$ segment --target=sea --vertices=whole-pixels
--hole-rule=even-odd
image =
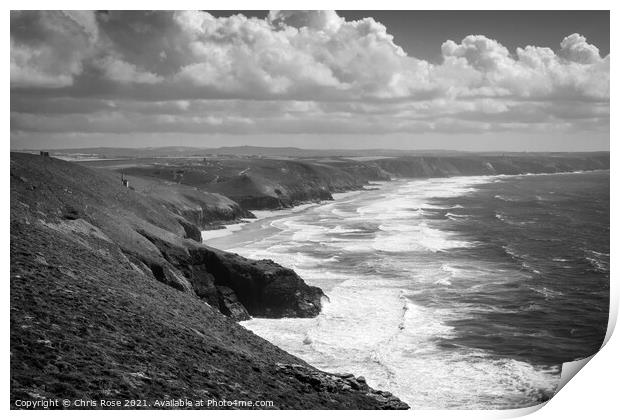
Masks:
[[[322,370],[364,376],[370,386],[391,392],[416,409],[506,409],[533,406],[552,397],[558,385],[562,363],[590,356],[600,348],[606,332],[609,308],[610,188],[609,170],[588,172],[509,176],[478,176],[420,179],[400,179],[371,185],[364,190],[335,195],[335,200],[274,212],[257,212],[258,220],[233,228],[230,235],[204,239],[206,243],[250,258],[271,259],[296,271],[307,283],[321,287],[327,296],[322,312],[317,318],[251,319],[241,325]]]

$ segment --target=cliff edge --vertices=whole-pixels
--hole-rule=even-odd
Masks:
[[[40,400],[57,398],[165,400],[178,399],[273,401],[273,408],[407,408],[400,400],[363,386],[354,387],[317,370],[243,328],[233,320],[250,316],[315,316],[320,310],[322,290],[307,285],[294,272],[269,261],[253,261],[202,245],[193,239],[197,228],[184,214],[170,210],[170,203],[122,186],[115,174],[37,155],[11,154],[11,397],[13,408],[15,399]]]

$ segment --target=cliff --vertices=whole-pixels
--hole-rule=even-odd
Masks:
[[[289,207],[302,203],[332,199],[331,193],[359,189],[372,180],[389,180],[389,176],[376,165],[338,158],[312,159],[305,160],[257,158],[207,158],[201,159],[140,159],[117,162],[98,162],[85,164],[122,172],[138,179],[178,184],[212,194],[217,194],[229,198],[246,210],[261,209],[273,209]]]
[[[321,290],[307,285],[294,272],[269,261],[253,261],[205,246],[191,239],[199,229],[181,213],[170,210],[171,203],[122,186],[116,174],[36,155],[11,154],[11,399],[77,398],[98,399],[215,399],[272,400],[275,408],[403,408],[402,402],[375,392],[337,387],[315,389],[308,377],[326,375],[249,332],[234,321],[252,316],[315,316],[320,309]],[[309,372],[304,377],[283,369],[279,365],[299,365]]]
[[[128,180],[130,189],[141,193],[158,202],[171,212],[181,216],[181,220],[188,222],[199,228],[193,238],[200,241],[200,230],[214,227],[222,223],[233,221],[242,218],[253,218],[253,214],[244,209],[232,200],[222,195],[212,193],[193,187],[154,178],[144,178],[128,176],[123,173],[124,177]]]
[[[393,177],[413,178],[428,177],[470,176],[483,175],[514,175],[530,173],[553,173],[605,169],[609,169],[610,165],[609,153],[596,153],[518,154],[494,155],[427,156],[413,156],[379,159],[368,162],[376,165]]]
[[[168,189],[206,194],[234,211],[222,212],[212,205],[206,210],[210,217],[206,219],[194,218],[194,223],[204,228],[240,217],[250,217],[249,210],[284,208],[303,203],[332,199],[332,193],[360,189],[374,181],[384,181],[395,177],[404,178],[420,178],[458,176],[565,172],[584,170],[609,169],[609,153],[545,153],[479,154],[451,153],[445,152],[434,156],[426,154],[395,157],[380,157],[347,158],[343,157],[293,158],[231,157],[212,156],[205,158],[152,158],[89,162],[83,164],[129,174],[136,184],[163,185]],[[149,196],[155,188],[144,189]],[[223,204],[223,197],[232,201]],[[171,194],[159,194],[162,198]]]

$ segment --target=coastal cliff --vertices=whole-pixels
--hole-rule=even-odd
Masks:
[[[550,173],[608,169],[610,165],[609,153],[602,152],[600,153],[514,154],[502,155],[472,155],[450,156],[410,156],[379,159],[369,162],[379,167],[393,177],[414,178],[461,176],[498,175],[515,175],[531,173]]]
[[[195,189],[213,195],[224,196],[238,204],[243,210],[274,209],[291,207],[302,203],[332,200],[332,193],[361,189],[370,181],[389,180],[389,175],[377,165],[338,158],[313,159],[305,160],[258,158],[206,158],[204,159],[152,159],[116,162],[97,162],[88,164],[96,167],[109,169],[129,175],[137,180],[148,180],[151,184],[156,180],[161,183],[172,183]]]
[[[269,261],[251,261],[239,256],[210,248],[200,243],[200,229],[184,216],[189,212],[179,200],[180,196],[189,197],[200,205],[213,207],[213,197],[199,191],[190,196],[185,185],[173,192],[172,186],[146,194],[124,187],[108,171],[97,171],[59,160],[29,155],[13,154],[11,160],[11,216],[17,230],[23,225],[41,225],[61,235],[77,238],[89,246],[93,240],[105,243],[120,260],[129,264],[132,268],[176,289],[202,299],[212,306],[237,319],[248,319],[250,315],[315,317],[320,310],[322,293],[318,288],[306,285],[295,273]],[[216,197],[225,217],[246,213],[226,197]]]
[[[602,169],[609,169],[609,152],[591,153],[538,153],[488,154],[446,153],[439,155],[417,155],[390,157],[308,157],[304,158],[239,156],[212,156],[201,158],[153,158],[87,162],[83,164],[126,174],[140,188],[145,183],[150,186],[142,190],[148,195],[153,195],[153,191],[173,189],[209,196],[210,205],[201,207],[210,217],[193,217],[195,224],[206,230],[240,217],[252,217],[249,211],[292,207],[299,204],[333,199],[332,193],[363,189],[375,181],[385,181],[395,178],[423,178],[456,176],[507,175],[566,172]],[[154,194],[160,198],[172,194]],[[221,211],[222,206],[231,210]],[[223,199],[230,200],[224,204]]]
[[[214,399],[272,400],[275,408],[407,408],[402,402],[370,390],[336,387],[318,389],[306,378],[324,374],[241,327],[235,321],[253,315],[267,317],[307,317],[319,314],[323,292],[318,288],[309,286],[292,271],[269,261],[254,261],[202,245],[195,240],[200,229],[177,206],[167,194],[148,194],[122,186],[116,173],[96,170],[52,158],[13,153],[11,162],[11,400],[57,398]],[[308,372],[304,377],[279,368],[283,365],[298,365]],[[227,199],[220,201],[234,213],[246,214]],[[213,198],[195,190],[193,197],[206,201]],[[181,186],[184,198],[190,192]]]

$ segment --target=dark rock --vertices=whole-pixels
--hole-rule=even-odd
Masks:
[[[198,242],[202,242],[202,237],[201,230],[195,225],[191,223],[189,223],[179,218],[179,222],[184,229],[185,231],[185,237],[191,239],[192,239]]]
[[[270,260],[254,261],[219,251],[212,248],[205,247],[192,250],[195,260],[204,262],[206,270],[214,275],[217,285],[227,286],[235,292],[238,299],[252,316],[275,318],[280,317],[313,317],[319,314],[321,307],[321,299],[325,296],[320,288],[308,285],[292,270],[284,268]]]
[[[244,306],[239,301],[234,291],[230,288],[226,286],[216,286],[219,296],[219,310],[225,315],[237,321],[241,321],[250,319],[250,316]]]
[[[63,218],[69,220],[75,220],[80,218],[81,217],[80,212],[78,209],[70,206],[68,206],[64,211],[62,215]]]
[[[351,393],[361,393],[375,400],[379,404],[378,409],[409,409],[409,406],[388,392],[374,390],[366,385],[365,381],[362,376],[362,381],[356,380],[352,374],[330,374],[311,367],[297,364],[283,364],[279,363],[275,366],[278,371],[286,373],[294,377],[303,384],[308,386],[317,392],[334,393],[348,392]]]
[[[360,384],[355,380],[348,380],[347,382],[352,389],[359,390],[362,388]]]

